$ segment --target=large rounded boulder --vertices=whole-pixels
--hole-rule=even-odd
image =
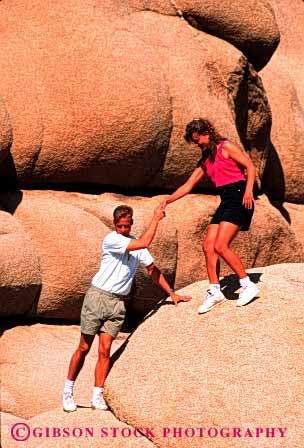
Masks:
[[[226,277],[223,284],[225,294],[230,300],[206,314],[198,316],[197,309],[207,288],[207,282],[200,282],[190,285],[181,291],[193,295],[193,300],[175,307],[166,302],[143,323],[133,334],[111,370],[106,383],[106,398],[116,416],[121,420],[134,426],[154,428],[152,442],[159,447],[231,447],[255,447],[259,443],[266,447],[301,447],[302,435],[298,422],[304,418],[301,402],[303,395],[303,369],[300,361],[303,357],[303,301],[304,287],[303,278],[304,264],[283,265],[251,269],[251,279],[259,284],[260,296],[245,307],[235,307],[237,282]]]
[[[21,245],[22,250],[2,264],[2,275],[5,286],[1,293],[2,315],[29,314],[46,318],[57,318],[78,321],[83,300],[85,293],[98,269],[102,253],[102,241],[107,233],[113,230],[113,211],[116,206],[126,203],[134,208],[134,223],[132,233],[139,237],[147,228],[152,217],[154,208],[164,199],[164,195],[148,198],[138,196],[132,197],[116,194],[89,195],[65,192],[43,191],[23,191],[22,195],[16,192],[4,193],[0,196],[0,201],[5,211],[2,216],[4,226],[11,222],[19,231],[15,233],[10,228],[10,239],[2,238],[3,243],[15,251]],[[207,195],[190,195],[167,207],[167,217],[160,222],[156,236],[150,248],[156,264],[160,268],[171,285],[178,289],[190,283],[206,278],[206,266],[201,244],[212,215],[219,203],[218,197]],[[246,268],[265,266],[276,263],[297,262],[303,260],[303,249],[299,241],[301,233],[284,219],[278,210],[270,204],[266,197],[262,196],[256,203],[256,210],[250,231],[239,234],[233,243],[234,248],[240,256]],[[140,268],[136,277],[136,290],[132,306],[133,310],[143,315],[167,295],[148,276],[145,268]],[[232,270],[223,262],[221,274],[228,274]],[[23,288],[17,287],[16,278],[19,278]],[[20,279],[24,274],[28,282]],[[10,300],[7,295],[10,290]],[[15,306],[17,300],[20,306]]]
[[[269,149],[267,138],[270,126],[270,110],[261,81],[250,63],[238,49],[224,40],[194,28],[177,15],[173,16],[135,8],[131,4],[121,5],[108,2],[86,2],[71,0],[63,4],[57,0],[45,3],[29,0],[25,9],[22,1],[14,0],[8,4],[4,3],[0,8],[1,41],[0,48],[1,75],[0,80],[0,96],[8,114],[11,133],[10,156],[5,158],[0,166],[0,175],[7,184],[26,186],[39,183],[73,183],[109,185],[127,188],[174,188],[190,174],[199,155],[188,147],[183,138],[184,125],[195,116],[204,115],[212,119],[223,134],[242,145],[250,152],[258,168],[258,181],[262,176]],[[7,115],[0,114],[0,129],[7,127]],[[218,10],[213,5],[209,12],[215,17]],[[264,23],[271,12],[265,8]],[[234,13],[231,9],[229,16],[233,24]],[[275,22],[272,17],[270,29],[274,30]]]

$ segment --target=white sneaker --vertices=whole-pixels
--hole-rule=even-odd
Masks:
[[[62,396],[62,400],[63,410],[66,412],[71,412],[76,411],[77,407],[73,397],[72,393],[68,392],[63,392]]]
[[[259,292],[259,290],[255,283],[251,282],[245,287],[243,287],[239,295],[239,297],[236,303],[237,306],[242,306],[248,304],[251,300],[252,302],[253,298],[257,296]]]
[[[208,290],[206,298],[202,304],[198,309],[198,313],[201,314],[207,312],[217,305],[226,301],[226,298],[220,290],[217,295],[215,295],[210,291],[212,290]]]
[[[97,397],[92,398],[91,405],[92,409],[105,410],[109,409],[103,397],[103,395],[101,395]]]

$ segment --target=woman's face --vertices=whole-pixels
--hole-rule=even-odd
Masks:
[[[210,136],[208,132],[209,131],[207,131],[200,133],[194,132],[191,137],[192,142],[198,147],[202,149],[203,149],[209,144]]]

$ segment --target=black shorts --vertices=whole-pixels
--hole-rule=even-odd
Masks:
[[[239,226],[241,231],[248,231],[249,229],[254,211],[254,204],[251,209],[247,209],[242,203],[245,190],[246,186],[246,181],[241,181],[229,184],[217,188],[217,192],[219,193],[221,200],[220,204],[212,218],[210,224],[218,224],[223,221],[231,222]]]

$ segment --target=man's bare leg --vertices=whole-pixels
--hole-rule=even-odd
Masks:
[[[63,407],[64,411],[69,412],[76,411],[77,407],[73,397],[73,389],[75,381],[84,364],[85,358],[88,353],[90,349],[94,339],[94,335],[89,335],[81,333],[80,340],[78,347],[72,356],[69,367],[67,380],[65,382],[62,398],[63,402]]]
[[[114,339],[112,336],[107,333],[101,332],[99,336],[98,359],[95,370],[95,385],[92,399],[91,403],[93,409],[105,410],[108,408],[104,400],[103,395],[103,388],[105,380],[109,370],[110,364],[110,352],[112,343]]]

